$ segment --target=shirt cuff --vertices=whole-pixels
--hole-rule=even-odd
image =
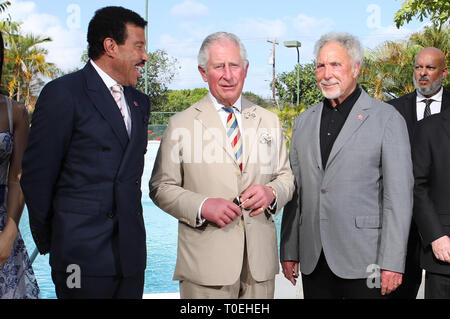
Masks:
[[[195,227],[201,227],[206,221],[207,220],[203,218],[201,214],[202,210],[202,208],[204,204],[209,198],[205,198],[207,199],[204,199],[199,208],[196,220],[196,224]]]
[[[278,196],[277,196],[275,188],[273,188],[274,192],[275,198],[273,202],[268,208],[269,210],[272,214],[276,212],[277,200]]]

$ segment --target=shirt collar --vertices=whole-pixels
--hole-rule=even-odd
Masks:
[[[425,99],[432,99],[437,102],[441,102],[442,100],[443,92],[443,88],[441,85],[441,89],[434,95],[429,98],[428,98],[423,95],[417,90],[416,89],[417,97],[417,102],[420,102]]]
[[[209,95],[217,111],[219,111],[225,106],[221,103],[209,92]],[[242,96],[240,96],[233,106],[239,113],[241,113],[242,105]]]
[[[335,107],[332,106],[330,101],[329,100],[325,98],[324,101],[324,105],[328,110],[332,110],[336,109],[347,117],[356,103],[360,96],[362,92],[362,89],[357,85],[354,91],[340,104]]]
[[[117,82],[105,72],[97,65],[95,63],[93,60],[90,60],[90,61],[92,65],[99,75],[109,90],[112,86],[119,84]]]

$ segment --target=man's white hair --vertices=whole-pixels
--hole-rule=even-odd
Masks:
[[[362,67],[364,55],[364,50],[358,38],[348,33],[340,32],[331,32],[322,36],[315,44],[314,53],[317,61],[321,49],[328,43],[332,42],[336,42],[343,46],[349,55],[352,61],[354,67],[358,62]]]
[[[244,46],[240,40],[237,36],[231,33],[223,32],[217,32],[207,36],[203,42],[198,55],[198,66],[202,68],[206,73],[207,69],[207,65],[209,61],[209,49],[211,45],[218,41],[223,40],[228,40],[234,42],[240,49],[240,53],[244,68],[247,66],[248,62],[247,56],[247,52]]]

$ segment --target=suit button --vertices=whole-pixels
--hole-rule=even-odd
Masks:
[[[136,185],[139,185],[139,180],[136,180]]]
[[[322,194],[326,194],[327,193],[326,189],[322,189],[321,192]]]
[[[109,213],[108,211],[107,217],[111,219],[112,219],[116,216],[115,215],[111,210]]]

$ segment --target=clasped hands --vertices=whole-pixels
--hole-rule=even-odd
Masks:
[[[219,198],[210,198],[212,199],[207,199],[203,205],[201,213],[202,217],[208,221],[216,224],[222,228],[233,222],[235,220],[242,215],[241,207],[240,207],[231,201]],[[271,187],[259,185],[252,185],[240,195],[240,205],[246,210],[252,210],[249,216],[253,217],[263,213],[272,203],[275,199]]]

